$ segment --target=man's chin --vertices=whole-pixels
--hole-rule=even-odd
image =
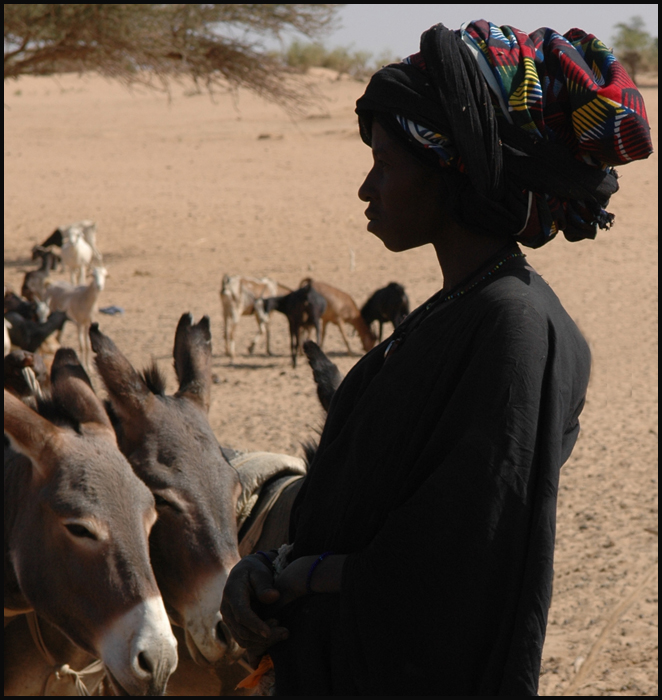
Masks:
[[[378,238],[384,242],[387,237],[384,231],[383,226],[381,226],[379,220],[372,219],[374,220],[369,220],[366,227],[367,231],[371,233]]]
[[[409,248],[407,241],[399,240],[393,240],[394,236],[389,236],[387,231],[384,231],[383,227],[381,227],[379,221],[374,219],[367,222],[367,230],[380,240],[389,251],[394,252],[400,252]]]

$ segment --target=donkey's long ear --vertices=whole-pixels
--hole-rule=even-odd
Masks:
[[[54,425],[31,409],[17,398],[5,390],[4,395],[4,431],[10,441],[12,448],[29,458],[37,471],[41,476],[46,477],[51,473],[58,460],[52,458],[57,455],[58,449],[62,442],[60,430]]]
[[[109,394],[113,407],[123,422],[142,416],[149,410],[154,397],[141,377],[124,355],[120,352],[111,339],[106,336],[99,330],[98,323],[92,323],[89,332],[92,350],[96,353],[95,362],[99,373]]]
[[[210,321],[208,316],[203,316],[198,324],[193,325],[193,316],[189,313],[185,313],[180,319],[176,332],[173,354],[176,374],[179,381],[179,388],[177,395],[185,394],[198,402],[207,411],[209,410],[211,386],[211,358],[212,354],[211,343]]]
[[[317,388],[318,397],[323,408],[328,413],[332,398],[341,382],[343,378],[338,368],[327,356],[315,342],[311,340],[306,340],[303,345],[303,349],[308,359]]]
[[[51,370],[51,383],[53,399],[80,423],[95,423],[105,426],[114,435],[110,421],[99,399],[94,392],[89,378],[73,349],[69,348],[59,348],[55,355]]]

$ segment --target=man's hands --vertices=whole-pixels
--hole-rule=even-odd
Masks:
[[[278,610],[297,598],[307,594],[306,587],[306,581],[309,569],[316,560],[317,556],[305,556],[297,559],[290,563],[275,579],[274,584],[280,594],[275,607]]]
[[[274,617],[281,608],[307,593],[306,584],[311,567],[319,559],[317,555],[300,557],[292,562],[274,579],[273,572],[261,555],[249,555],[241,560],[232,570],[225,586],[221,608],[221,613],[235,640],[250,653],[259,656],[274,644],[288,638],[288,630],[280,626]],[[346,555],[332,555],[327,557],[315,568],[311,583],[313,592],[339,592]]]
[[[281,594],[274,586],[272,571],[259,556],[249,555],[241,560],[232,570],[225,586],[221,607],[221,613],[235,640],[250,653],[260,656],[268,647],[288,637],[288,632],[285,628],[279,627],[275,619],[262,620],[255,610],[262,605],[267,606],[278,602]]]

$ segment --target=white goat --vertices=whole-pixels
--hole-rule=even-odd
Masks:
[[[67,229],[76,228],[82,230],[84,238],[94,251],[95,258],[101,259],[101,255],[96,246],[96,238],[97,226],[96,222],[89,220],[82,220],[63,228]]]
[[[65,282],[56,282],[48,285],[46,292],[46,298],[52,311],[65,311],[67,316],[77,325],[80,350],[84,365],[89,368],[90,344],[88,331],[96,311],[99,294],[104,288],[107,271],[105,267],[97,267],[92,269],[92,279],[88,285],[73,286]]]
[[[262,307],[254,305],[255,299],[278,296],[290,293],[290,289],[270,278],[264,277],[260,279],[250,277],[230,276],[226,274],[223,278],[220,293],[224,319],[224,333],[226,354],[230,356],[232,363],[235,358],[234,331],[242,315],[254,315],[258,326],[258,331],[249,347],[249,353],[253,353],[258,339],[261,335],[266,334],[266,346],[267,354],[271,355],[269,327],[269,316]]]
[[[47,247],[55,245],[61,248],[64,241],[69,235],[70,230],[75,229],[81,230],[85,239],[93,249],[96,255],[100,260],[101,256],[96,246],[96,222],[89,220],[82,220],[68,225],[58,227],[47,240],[42,243],[40,247]]]
[[[100,267],[102,260],[101,255],[94,245],[90,244],[86,237],[85,230],[81,227],[77,225],[72,225],[63,232],[63,241],[61,249],[61,256],[63,264],[69,269],[71,278],[71,283],[83,285],[85,283],[86,271],[93,263]]]
[[[72,284],[78,283],[83,284],[85,280],[85,269],[93,263],[96,267],[102,265],[102,257],[96,245],[96,222],[89,220],[81,220],[81,221],[58,227],[41,245],[33,247],[33,257],[36,250],[48,249],[53,245],[61,248],[63,262],[70,270]],[[78,272],[78,280],[75,279],[76,272]]]

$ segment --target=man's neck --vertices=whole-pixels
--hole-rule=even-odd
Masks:
[[[472,282],[474,277],[481,273],[486,263],[502,249],[507,248],[510,242],[515,249],[515,242],[509,237],[498,238],[490,236],[478,235],[458,227],[451,236],[444,236],[444,240],[434,244],[435,249],[443,277],[443,290],[447,292],[464,282],[468,284]]]

